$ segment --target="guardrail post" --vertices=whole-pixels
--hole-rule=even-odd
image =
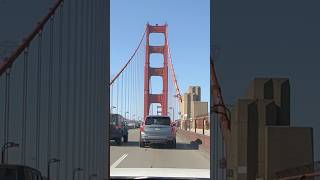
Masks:
[[[203,132],[203,136],[205,133],[205,118],[202,119],[203,123],[203,128],[202,126]]]
[[[196,133],[197,125],[196,121],[197,123],[197,119],[195,119],[194,122],[195,133]]]

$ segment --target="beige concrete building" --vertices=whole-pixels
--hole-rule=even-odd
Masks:
[[[189,86],[187,92],[188,93],[191,95],[191,101],[201,101],[201,90],[200,86]]]
[[[180,105],[180,113],[181,111],[180,119],[185,120],[190,120],[191,118],[193,119],[199,116],[204,116],[208,114],[208,102],[202,102],[201,99],[201,90],[200,86],[189,86],[187,91],[182,97],[182,101]]]
[[[208,114],[208,102],[195,101],[191,101],[191,118],[194,119],[198,117],[205,116],[209,115]]]
[[[248,88],[246,93],[246,97],[252,99],[259,99],[272,100],[274,101],[278,108],[277,112],[278,112],[277,118],[275,121],[271,122],[266,122],[268,126],[269,125],[290,125],[290,86],[289,79],[285,78],[255,78],[251,83]]]
[[[227,157],[228,179],[238,180],[275,179],[275,172],[288,168],[306,164],[313,162],[313,135],[312,128],[296,127],[290,127],[290,108],[287,107],[290,101],[290,88],[288,79],[276,79],[261,78],[253,80],[248,90],[246,98],[238,99],[232,113],[231,126],[231,134],[227,138]]]

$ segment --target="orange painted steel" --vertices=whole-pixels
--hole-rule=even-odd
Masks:
[[[172,62],[171,54],[170,52],[170,48],[169,51],[169,63],[170,67],[169,65],[171,71],[172,77],[173,81],[174,79],[174,83],[176,90],[176,97],[180,100],[178,101],[182,102],[182,99],[179,87],[177,81],[175,74],[174,68]]]
[[[146,46],[144,72],[144,120],[149,114],[149,112],[151,103],[160,103],[162,108],[161,114],[163,115],[167,115],[168,107],[168,49],[167,28],[167,24],[163,25],[158,25],[152,26],[154,25],[147,24],[146,27]],[[163,90],[162,94],[150,94],[150,80],[152,76],[158,76],[162,77],[163,83]],[[159,53],[163,54],[164,60],[163,67],[158,68],[154,68],[150,67],[150,54],[153,53]],[[150,46],[149,39],[149,35],[152,33],[160,33],[164,34],[165,40],[164,45],[162,46]]]

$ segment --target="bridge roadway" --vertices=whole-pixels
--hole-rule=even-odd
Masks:
[[[169,149],[164,146],[160,145],[156,145],[151,147],[139,148],[139,129],[129,129],[129,138],[128,142],[120,146],[116,146],[115,142],[110,141],[111,144],[110,149],[110,160],[111,172],[113,168],[173,168],[196,169],[210,169],[209,155],[200,150],[196,144],[188,142],[182,138],[177,136],[177,149]]]

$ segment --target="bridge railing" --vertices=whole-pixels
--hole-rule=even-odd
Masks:
[[[206,134],[206,131],[210,130],[210,116],[207,115],[205,116],[196,117],[195,119],[181,120],[177,121],[179,122],[177,126],[179,128],[188,131],[192,131],[196,133],[204,134],[208,135],[209,133],[207,132]]]

